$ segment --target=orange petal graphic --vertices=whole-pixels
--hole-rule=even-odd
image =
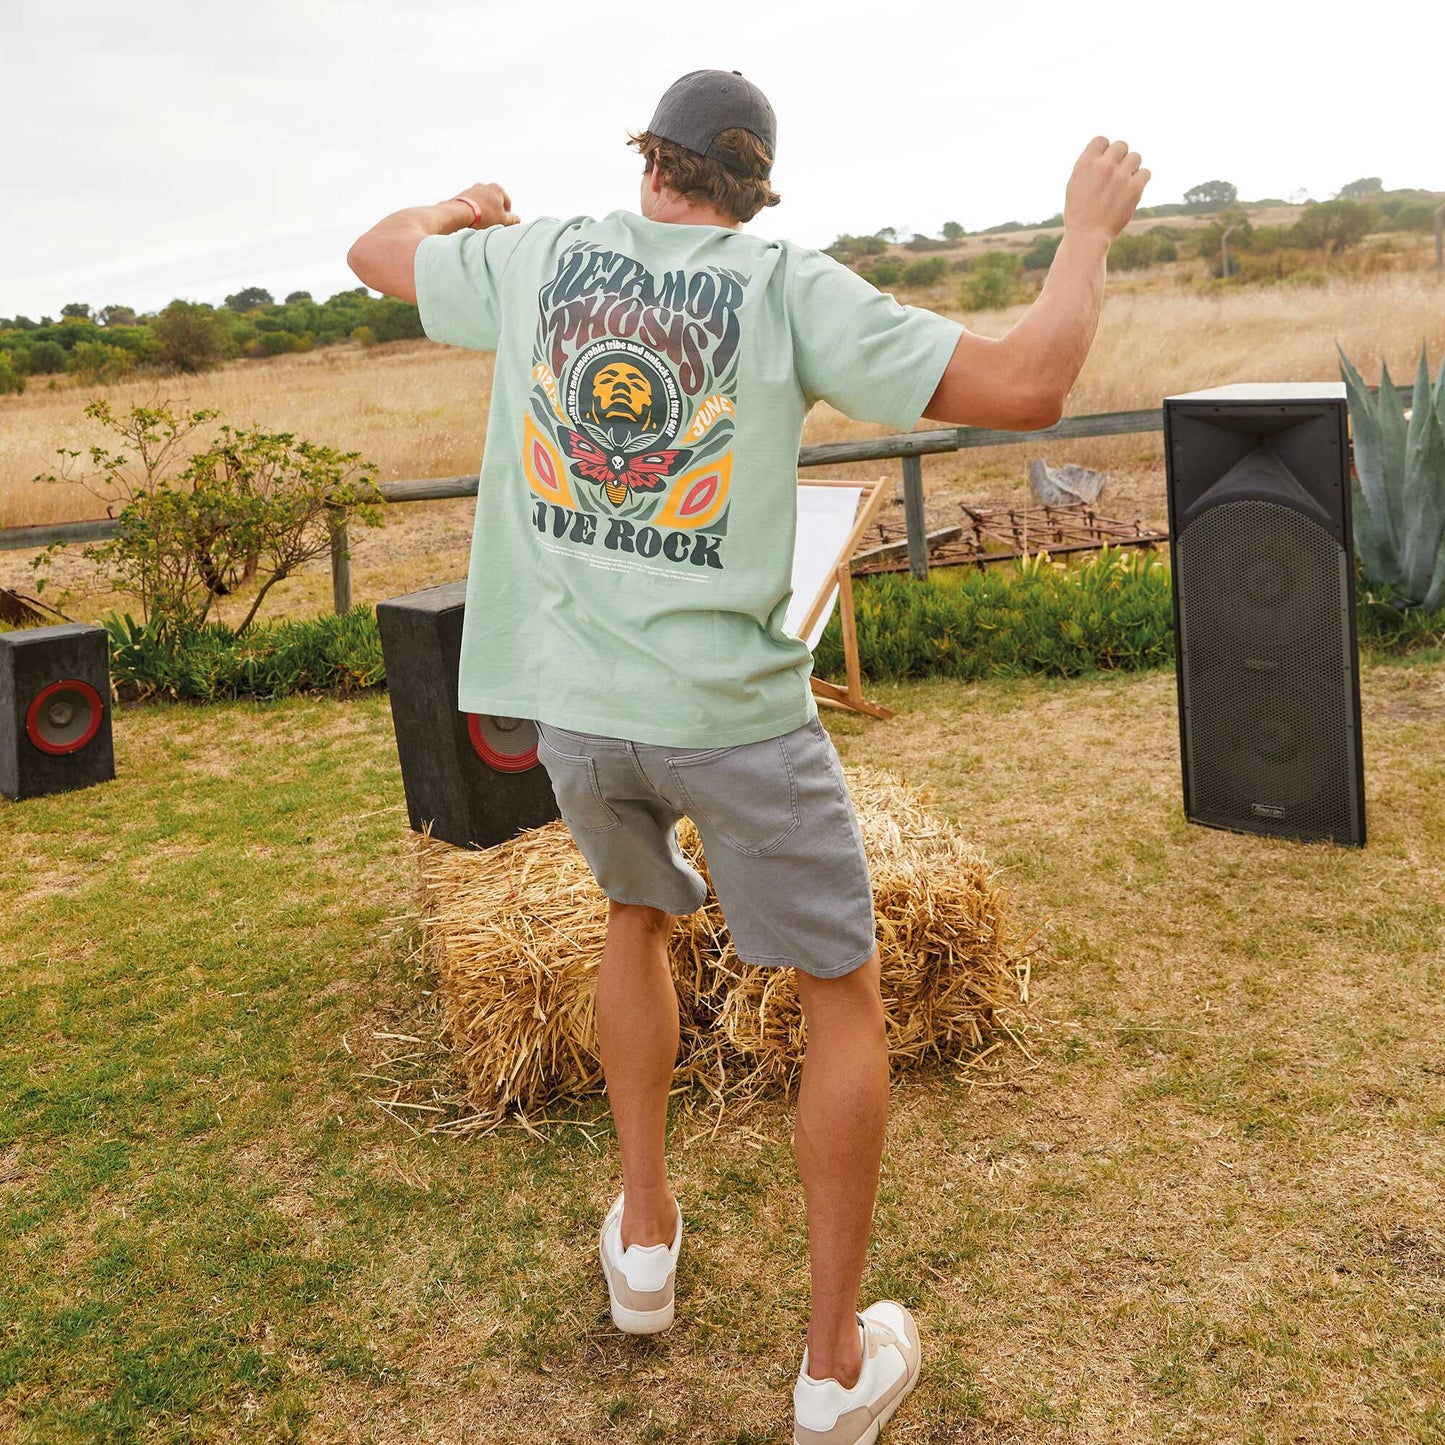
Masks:
[[[524,421],[523,459],[525,472],[532,490],[549,502],[570,509],[577,509],[564,462],[555,448],[537,427],[529,410]]]
[[[720,516],[726,504],[729,492],[733,453],[729,451],[720,458],[683,474],[673,484],[665,504],[651,520],[653,525],[685,529],[694,529],[708,525]]]

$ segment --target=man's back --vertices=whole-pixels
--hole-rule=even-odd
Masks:
[[[562,727],[680,747],[724,746],[780,735],[813,716],[807,646],[783,630],[794,545],[797,452],[806,410],[819,397],[854,415],[908,430],[916,423],[957,343],[959,324],[894,302],[824,254],[720,226],[667,223],[619,210],[601,219],[548,220],[428,238],[418,248],[414,275],[423,324],[432,339],[497,351],[461,662],[461,706],[470,711],[535,717]]]

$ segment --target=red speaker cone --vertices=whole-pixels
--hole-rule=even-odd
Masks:
[[[96,689],[85,681],[69,678],[47,684],[32,700],[26,714],[26,733],[32,743],[43,752],[55,755],[74,753],[85,747],[99,731],[103,717],[103,703]]]
[[[476,753],[489,767],[502,772],[524,772],[538,765],[537,744],[538,736],[535,723],[531,720],[467,713],[468,732]]]

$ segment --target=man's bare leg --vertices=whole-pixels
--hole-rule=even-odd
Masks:
[[[877,950],[868,962],[843,978],[824,980],[796,971],[796,980],[807,1023],[807,1044],[795,1121],[794,1145],[807,1208],[813,1312],[807,1334],[810,1376],[836,1379],[847,1389],[857,1382],[862,1362],[856,1314],[877,1189],[889,1099],[889,1077],[885,1020],[880,991],[880,962]]]
[[[675,918],[655,908],[612,902],[598,980],[596,1006],[598,1044],[621,1155],[625,1199],[621,1228],[622,1247],[673,1242],[677,1219],[676,1202],[668,1180],[664,1152],[669,1094],[679,1045],[679,1013],[666,944]]]

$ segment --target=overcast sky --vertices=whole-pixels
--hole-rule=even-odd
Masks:
[[[749,228],[813,245],[887,225],[935,234],[947,219],[973,229],[1057,212],[1073,158],[1094,133],[1126,138],[1155,173],[1144,202],[1177,201],[1190,185],[1222,177],[1248,198],[1306,193],[1321,200],[1360,175],[1381,175],[1386,185],[1445,188],[1438,101],[1445,7],[1431,0],[1377,12],[1351,6],[1349,25],[1331,24],[1326,6],[1263,0],[1246,5],[1034,0],[902,5],[735,0],[725,5],[597,5],[574,0],[288,0],[219,5],[200,0],[0,0],[7,75],[1,98],[0,316],[56,314],[66,301],[158,308],[175,296],[213,302],[246,285],[325,296],[357,284],[343,260],[351,240],[391,209],[446,198],[473,181],[501,180],[523,218],[636,208],[639,167],[624,134],[644,127],[662,90],[681,73],[700,67],[740,69],[768,93],[780,120],[774,183],[785,199]]]

